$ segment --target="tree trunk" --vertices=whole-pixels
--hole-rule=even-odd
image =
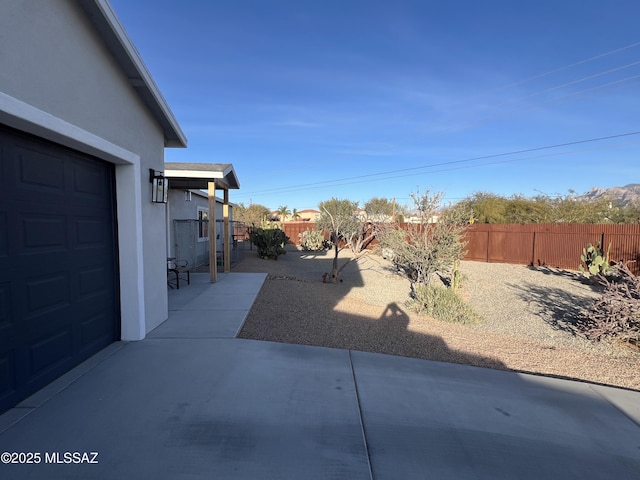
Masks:
[[[333,239],[334,245],[334,256],[332,265],[331,282],[333,283],[337,283],[338,279],[338,259],[339,251],[338,240],[339,239],[335,238]]]

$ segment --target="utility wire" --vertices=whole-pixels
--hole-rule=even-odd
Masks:
[[[547,93],[611,73],[640,64],[640,61],[638,61],[608,70],[595,73],[564,84],[552,86],[514,99],[508,99],[498,103],[494,103],[488,108],[481,108],[463,116],[450,116],[428,124],[419,129],[424,130],[446,122],[454,121],[463,122],[463,126],[469,123],[466,119],[469,118],[473,119],[506,105],[508,105],[531,98],[537,97]],[[489,90],[485,93],[495,92],[526,83],[532,80],[540,78],[600,59],[640,45],[640,41],[576,62],[513,83],[506,86]],[[427,135],[431,137],[460,129],[460,125],[449,127]],[[483,124],[472,121],[471,125],[476,126]],[[425,135],[418,132],[419,137]],[[488,118],[492,117],[490,114]]]
[[[546,94],[587,81],[638,65],[640,65],[640,60],[630,63],[583,77],[576,80],[553,86],[515,98],[496,103],[489,108],[478,110],[473,114],[469,116],[472,118],[477,118],[485,112],[489,112],[494,111],[502,107],[510,105]],[[480,122],[462,124],[468,127],[481,125],[483,120],[495,118],[495,116],[488,115],[478,119]],[[438,131],[438,135],[453,131],[457,131],[461,128],[459,124],[453,125],[448,128]],[[454,121],[457,117],[448,117]]]
[[[580,95],[609,87],[640,78],[640,74],[631,76],[604,84],[598,85],[593,87],[544,100],[539,104],[535,104],[525,109],[515,108],[484,117],[477,123],[472,123],[462,124],[461,127],[473,128],[483,124],[482,120],[488,120],[492,119],[497,120],[501,120],[517,118],[523,114],[542,108],[543,105],[552,104],[564,99],[571,97],[575,97]],[[637,84],[633,84],[629,86],[632,87]]]
[[[360,180],[369,179],[382,176],[389,178],[388,176],[394,174],[428,169],[440,166],[451,165],[514,155],[570,146],[639,135],[640,131],[634,131],[625,133],[607,136],[550,145],[494,154],[436,163],[421,166],[392,170],[370,174],[360,175],[338,179],[281,187],[237,194],[238,197],[276,192],[284,193],[293,188],[298,189],[302,189],[306,187],[321,188],[320,185],[331,186],[339,186],[345,184],[338,183],[353,180]]]
[[[585,59],[536,75],[498,88],[493,90],[500,90],[510,88],[516,86],[556,73],[602,58],[640,45],[640,42],[636,42],[631,44]]]
[[[423,174],[429,173],[430,174],[458,170],[510,163],[528,160],[581,153],[592,151],[608,149],[631,145],[640,145],[640,142],[628,142],[623,144],[568,151],[570,152],[562,152],[531,156],[483,163],[481,164],[457,166],[424,172]],[[359,180],[349,181],[332,185],[316,186],[303,188],[293,187],[277,192],[266,193],[263,195],[270,195],[286,193],[291,193],[299,191],[313,190],[325,188],[345,186],[369,182],[383,181],[414,176],[416,174],[402,174],[400,175],[390,176],[383,178],[379,178],[371,180]]]

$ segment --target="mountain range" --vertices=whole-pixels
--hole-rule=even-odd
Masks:
[[[602,198],[606,198],[611,200],[618,201],[623,205],[636,204],[640,204],[640,184],[629,184],[622,187],[601,188],[595,187],[590,190],[583,195],[575,197],[580,200],[597,200]]]

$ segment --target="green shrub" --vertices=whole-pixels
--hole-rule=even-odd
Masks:
[[[412,295],[412,299],[407,302],[407,307],[412,309],[419,314],[425,314],[442,321],[469,324],[479,322],[481,317],[476,313],[461,299],[453,289],[433,285],[415,284]]]
[[[300,244],[303,250],[310,251],[317,251],[324,250],[330,248],[331,243],[325,240],[324,236],[322,232],[318,230],[308,230],[299,234]]]
[[[384,223],[376,225],[376,237],[383,252],[394,264],[402,272],[415,284],[428,284],[437,272],[441,276],[451,277],[455,270],[456,262],[463,258],[466,241],[464,236],[469,217],[466,209],[440,208],[440,202],[443,194],[432,194],[427,191],[423,194],[411,194],[419,222],[400,225],[392,223]],[[457,286],[459,278],[452,279],[452,283]]]
[[[279,255],[286,254],[285,245],[290,241],[285,232],[278,228],[269,229],[257,228],[253,228],[250,234],[250,241],[257,247],[258,255],[262,258],[273,258],[275,261]]]

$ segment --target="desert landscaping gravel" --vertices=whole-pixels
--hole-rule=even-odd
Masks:
[[[410,282],[398,273],[390,262],[372,253],[351,263],[343,270],[340,284],[323,283],[323,275],[331,270],[332,252],[305,252],[288,245],[288,253],[275,260],[260,259],[254,251],[245,252],[244,259],[231,270],[235,272],[265,272],[269,274],[239,334],[243,338],[357,350],[548,375],[640,390],[640,351],[625,344],[589,341],[578,333],[575,324],[581,310],[587,308],[598,297],[600,288],[587,281],[579,273],[554,268],[464,261],[460,264],[463,280],[460,292],[463,298],[482,318],[481,322],[471,325],[451,324],[413,313],[405,305],[410,293]],[[341,251],[340,264],[350,258],[349,252]]]

